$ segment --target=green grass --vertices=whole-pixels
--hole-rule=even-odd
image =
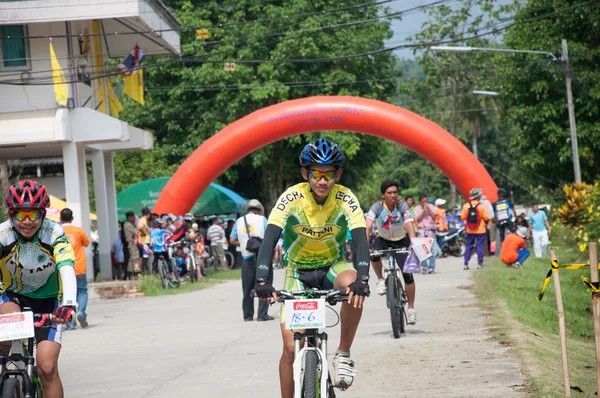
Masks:
[[[207,279],[202,280],[192,283],[187,281],[178,288],[174,289],[164,289],[159,279],[153,275],[145,275],[140,281],[140,292],[143,292],[147,296],[171,295],[174,294],[186,293],[207,288],[227,280],[235,280],[241,278],[241,272],[239,268],[234,270],[220,272],[216,272],[213,270],[207,270]]]
[[[541,303],[535,298],[550,267],[549,259],[539,259],[531,257],[526,261],[523,269],[508,268],[496,257],[487,262],[490,266],[475,275],[476,286],[474,290],[482,307],[491,313],[489,325],[495,338],[512,344],[522,365],[522,369],[528,379],[530,397],[559,397],[564,396],[560,347],[554,286],[551,280]],[[584,270],[560,270],[560,277],[566,325],[568,354],[571,386],[576,386],[582,389],[584,393],[572,391],[573,397],[592,397],[596,390],[593,321],[591,313],[586,310],[591,304],[591,293],[581,282],[580,275],[589,276],[589,269]],[[557,256],[560,264],[585,262],[586,253],[579,253],[577,249],[563,248],[558,251]],[[570,244],[563,241],[555,243]]]

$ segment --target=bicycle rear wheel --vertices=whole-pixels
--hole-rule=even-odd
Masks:
[[[197,271],[192,257],[188,255],[186,262],[186,266],[189,274],[190,280],[192,283],[196,281],[197,281]]]
[[[394,338],[398,338],[401,336],[403,325],[401,297],[399,295],[398,284],[400,283],[394,274],[390,274],[387,278],[386,283],[386,289],[388,301],[388,305],[390,310],[391,321]]]
[[[304,358],[304,366],[303,385],[302,398],[315,398],[319,396],[320,390],[318,374],[317,369],[318,364],[318,360],[317,355],[315,351],[306,351]]]
[[[168,275],[168,271],[166,266],[166,262],[162,258],[158,260],[158,272],[161,283],[164,288],[167,289],[169,288]]]
[[[13,377],[5,379],[2,385],[2,398],[19,398],[22,396],[21,392],[22,392],[20,384],[19,379]]]
[[[235,264],[235,260],[234,255],[230,252],[229,251],[225,251],[225,259],[229,269],[233,269]]]

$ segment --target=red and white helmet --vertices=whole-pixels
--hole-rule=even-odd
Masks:
[[[10,187],[9,188],[6,196],[5,205],[8,209],[44,209],[50,206],[50,199],[45,186],[33,180],[26,179],[18,182]]]

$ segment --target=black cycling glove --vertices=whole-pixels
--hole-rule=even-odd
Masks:
[[[350,290],[354,295],[361,296],[369,296],[370,292],[368,282],[364,282],[357,280],[356,280],[348,286]]]
[[[268,283],[261,284],[257,283],[254,289],[256,293],[256,296],[261,299],[268,299],[272,297],[272,293],[276,291],[272,285]]]

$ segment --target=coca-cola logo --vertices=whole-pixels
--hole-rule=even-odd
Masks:
[[[318,302],[316,301],[298,301],[293,303],[293,306],[294,310],[313,310],[313,311],[318,309]]]
[[[0,324],[13,323],[22,322],[26,319],[25,318],[24,314],[16,314],[12,315],[8,315],[2,316],[0,318]]]

